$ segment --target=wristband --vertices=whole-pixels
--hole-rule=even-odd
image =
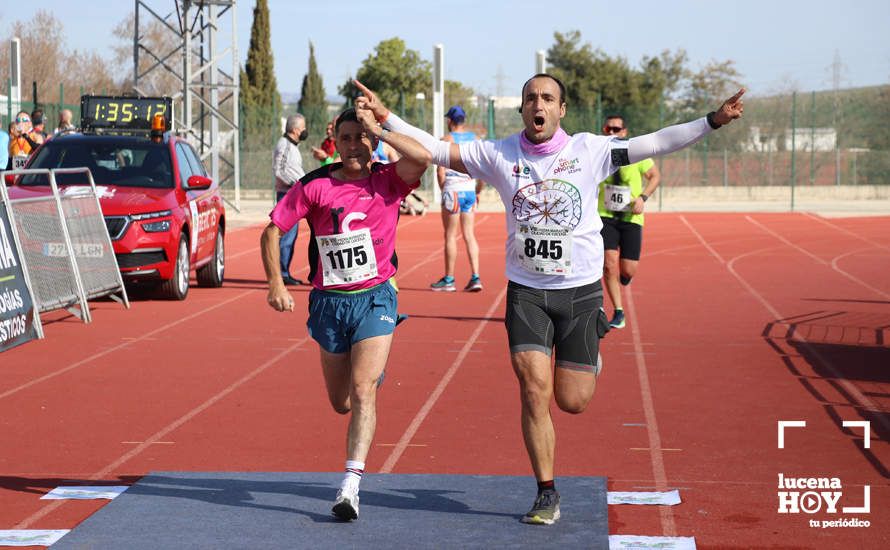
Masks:
[[[717,123],[714,119],[716,113],[717,112],[713,111],[708,113],[706,117],[708,125],[714,130],[719,129],[722,125]]]
[[[649,196],[645,194],[640,194],[639,197],[645,202],[648,200]]]
[[[387,110],[385,114],[383,116],[379,117],[375,117],[378,123],[382,125],[385,123],[391,111]]]
[[[389,133],[390,133],[390,130],[386,128],[381,128],[381,133],[378,137],[378,139],[385,142],[386,140],[385,136]]]

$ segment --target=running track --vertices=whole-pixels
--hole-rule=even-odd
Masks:
[[[649,214],[640,273],[624,295],[628,327],[608,334],[603,346],[605,367],[593,402],[585,413],[573,417],[555,409],[558,475],[607,475],[611,491],[679,490],[684,503],[674,507],[610,506],[611,534],[695,536],[699,548],[886,548],[890,542],[890,445],[890,217],[826,219],[807,214]],[[94,302],[91,326],[58,311],[45,318],[46,339],[0,354],[0,528],[64,529],[74,527],[107,501],[41,501],[38,497],[59,484],[126,484],[153,470],[240,471],[340,471],[346,419],[332,412],[325,398],[316,347],[304,330],[308,287],[296,289],[297,312],[281,315],[268,308],[258,249],[260,226],[234,230],[227,237],[227,283],[222,289],[194,289],[181,304],[136,297],[129,312],[114,302]],[[530,475],[519,427],[517,385],[509,365],[504,328],[503,214],[478,214],[477,234],[482,250],[484,293],[430,293],[426,286],[442,274],[439,217],[403,218],[399,230],[400,309],[412,318],[399,327],[379,401],[378,429],[367,469],[378,472]],[[870,485],[870,514],[777,514],[777,474],[798,477],[840,477],[844,487],[840,505],[862,506],[863,485]],[[872,522],[868,529],[808,527],[808,520],[855,516]],[[786,449],[777,449],[777,420],[806,420],[807,428],[786,431]],[[871,420],[871,447],[865,450],[861,428],[841,428],[841,420]],[[456,279],[461,286],[470,275],[461,256]],[[301,232],[297,247],[304,251],[308,231]]]

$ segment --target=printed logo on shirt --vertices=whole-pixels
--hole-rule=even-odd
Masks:
[[[554,169],[553,174],[557,175],[561,174],[566,175],[579,172],[581,171],[581,164],[579,158],[576,157],[570,160],[563,159],[559,159],[558,166]]]
[[[513,173],[512,177],[519,179],[531,179],[530,172],[530,168],[527,166],[523,167],[518,164],[514,164],[512,171]]]
[[[512,212],[516,219],[540,225],[555,225],[565,228],[575,228],[580,221],[582,213],[581,194],[575,186],[568,182],[556,179],[549,179],[541,182],[533,183],[518,189],[513,198],[512,205]]]

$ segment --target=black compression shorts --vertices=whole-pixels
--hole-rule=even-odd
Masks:
[[[539,351],[551,357],[554,346],[556,350],[556,367],[599,373],[599,341],[609,329],[608,319],[602,308],[603,294],[601,281],[571,289],[545,290],[532,288],[511,281],[508,285],[507,302],[505,321],[511,353],[526,351]]]
[[[638,261],[641,255],[642,235],[642,226],[638,224],[622,220],[618,218],[600,217],[603,223],[603,227],[601,231],[605,250],[620,250],[620,258]]]

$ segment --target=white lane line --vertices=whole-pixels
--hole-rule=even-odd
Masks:
[[[421,425],[456,373],[488,321],[492,318],[495,311],[500,305],[507,291],[506,285],[496,298],[486,313],[484,319],[479,322],[475,330],[427,400],[418,412],[380,469],[380,473],[390,473],[415,436]]]
[[[126,341],[122,343],[89,356],[62,368],[0,393],[0,399],[6,398],[32,386],[51,379],[89,363],[97,359],[131,346],[139,341],[151,340],[153,336],[209,312],[219,308],[257,291],[258,290],[249,290],[233,297],[176,320],[153,330],[141,336]]]
[[[626,308],[631,326],[632,338],[634,342],[638,375],[649,443],[649,452],[656,486],[658,491],[668,491],[667,479],[660,436],[646,362],[642,347],[638,319],[636,315],[633,294],[630,286],[624,287],[626,299]],[[663,534],[670,536],[676,535],[676,526],[672,509],[668,507],[660,507],[660,515]]]
[[[244,384],[257,376],[309,340],[308,336],[296,344],[277,354],[255,369],[242,377],[201,404],[169,424],[148,438],[136,447],[121,456],[100,470],[88,476],[87,480],[97,480],[106,477],[123,464],[135,457],[154,444],[159,442],[166,436],[215,404]],[[56,500],[42,508],[18,524],[15,529],[25,529],[64,504],[67,500]]]
[[[795,249],[809,257],[815,261],[827,267],[829,266],[852,281],[872,291],[886,299],[890,299],[890,294],[884,292],[839,268],[837,265],[838,260],[853,253],[862,252],[871,249],[861,249],[848,252],[835,257],[831,262],[826,261],[782,236],[749,216],[745,216],[747,220],[761,229],[787,245]]]
[[[814,347],[802,336],[795,333],[792,337],[803,345],[821,365],[858,405],[870,411],[881,412],[880,408],[849,380],[843,377],[833,365]],[[791,326],[772,304],[735,270],[735,263],[741,259],[778,247],[770,247],[752,251],[734,257],[727,263],[700,237],[704,246],[711,251],[745,289],[773,316],[776,323],[790,329]],[[890,429],[890,421],[881,415],[877,415],[878,422],[887,429]],[[691,225],[686,222],[691,231],[700,236]]]
[[[875,247],[881,248],[890,251],[890,246],[881,244],[866,238],[861,235],[836,224],[830,222],[821,217],[815,216],[807,212],[802,213],[809,218],[834,229],[840,231],[865,242]]]

